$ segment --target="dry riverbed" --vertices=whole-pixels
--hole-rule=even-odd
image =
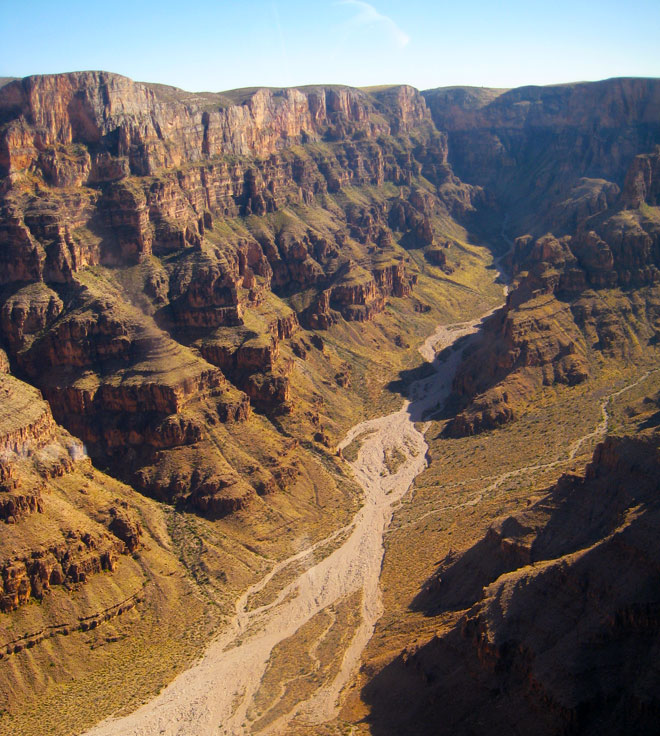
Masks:
[[[434,367],[433,374],[410,385],[409,397],[398,412],[355,425],[337,448],[341,450],[360,440],[356,459],[349,464],[364,493],[363,505],[349,525],[274,566],[265,577],[249,588],[237,602],[235,615],[221,636],[211,644],[199,662],[175,679],[160,695],[127,717],[107,720],[88,732],[86,736],[205,736],[209,734],[239,735],[283,733],[292,718],[312,724],[326,723],[337,715],[343,690],[353,676],[383,608],[379,583],[384,548],[383,539],[395,508],[426,464],[425,417],[445,400],[466,341],[454,350],[446,350],[477,329],[483,317],[470,322],[439,327],[419,350]]]

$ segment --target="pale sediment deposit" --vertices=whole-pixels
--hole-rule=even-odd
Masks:
[[[382,612],[379,578],[384,550],[383,537],[391,521],[393,508],[410,488],[415,478],[426,466],[425,415],[444,402],[463,348],[447,351],[455,342],[477,330],[482,319],[439,327],[419,350],[426,359],[434,362],[434,374],[409,386],[409,397],[398,412],[355,425],[337,448],[341,450],[360,437],[362,444],[351,468],[364,493],[363,504],[350,525],[278,564],[238,600],[234,619],[197,664],[179,676],[158,696],[127,717],[107,720],[88,732],[87,736],[197,736],[214,733],[236,736],[248,734],[282,732],[294,716],[311,723],[324,723],[336,715],[341,694],[357,667],[363,651]],[[272,699],[264,709],[255,707],[273,651],[287,642],[317,615],[351,598],[360,601],[359,615],[351,635],[342,637],[342,649],[333,651],[334,666],[318,677],[313,693],[285,708]],[[270,602],[252,609],[248,602],[277,574],[294,564],[301,565],[327,546],[332,551],[288,582]],[[333,626],[324,627],[319,638],[328,637]],[[332,549],[333,540],[346,537],[341,546]],[[280,692],[285,692],[288,683],[284,674]],[[318,636],[311,648],[317,649],[320,642]],[[445,350],[441,358],[433,357]]]

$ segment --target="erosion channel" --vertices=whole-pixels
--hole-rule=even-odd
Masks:
[[[466,342],[458,340],[477,331],[486,314],[472,321],[438,327],[420,348],[421,355],[434,366],[433,374],[410,385],[408,397],[398,412],[355,425],[338,446],[339,451],[358,443],[357,457],[351,462],[353,472],[364,493],[363,504],[349,525],[274,566],[266,576],[248,589],[236,604],[236,613],[228,627],[209,647],[201,660],[174,680],[160,695],[127,717],[106,720],[86,734],[90,736],[198,736],[215,733],[230,736],[283,733],[293,717],[314,725],[329,721],[337,714],[341,693],[354,673],[382,610],[379,580],[384,551],[383,537],[391,521],[393,510],[426,465],[425,416],[444,402]],[[283,578],[285,585],[273,585]]]

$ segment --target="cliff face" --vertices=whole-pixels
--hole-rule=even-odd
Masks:
[[[0,118],[7,126],[3,136],[0,164],[8,174],[31,168],[40,168],[48,182],[58,186],[74,186],[117,179],[127,174],[146,175],[223,155],[267,157],[293,144],[326,137],[341,139],[356,135],[372,137],[382,134],[405,132],[430,118],[425,106],[415,89],[402,87],[386,95],[386,105],[380,105],[366,94],[353,88],[340,87],[274,90],[262,89],[218,95],[190,95],[174,88],[136,83],[119,75],[102,72],[83,72],[59,75],[31,77],[6,84],[0,91]],[[373,115],[377,107],[385,112],[385,118]]]
[[[27,79],[10,83],[0,91],[4,178],[3,241],[3,281],[70,281],[74,272],[99,262],[118,265],[187,248],[200,248],[216,217],[263,216],[290,204],[309,204],[316,196],[338,191],[344,186],[382,185],[385,181],[407,186],[421,171],[443,181],[453,179],[446,165],[446,139],[434,129],[423,100],[413,88],[395,88],[375,97],[350,88],[318,88],[232,93],[233,97],[188,95],[179,90],[141,85],[116,75],[90,72]],[[332,246],[312,233],[313,243],[248,241],[238,244],[244,254],[224,251],[229,291],[260,276],[280,287],[292,279],[307,285],[322,275],[323,268],[313,261],[332,254]],[[236,307],[236,297],[228,294],[219,306]],[[35,177],[51,189],[34,190]],[[241,319],[235,309],[223,318],[236,321]],[[407,137],[416,135],[414,158]],[[64,174],[69,166],[76,174]]]
[[[446,432],[454,437],[471,434],[506,423],[520,415],[542,385],[581,383],[589,377],[594,355],[624,361],[633,360],[657,340],[660,319],[660,211],[657,206],[657,177],[658,153],[637,155],[631,162],[621,194],[598,214],[583,218],[574,233],[558,239],[550,233],[538,238],[528,235],[517,238],[507,257],[507,265],[515,280],[505,307],[488,321],[458,371],[454,384],[454,405],[462,411],[449,422]]]
[[[461,87],[438,88],[423,93],[438,128],[447,132],[481,130],[488,127],[505,128],[512,130],[553,129],[574,128],[583,130],[595,125],[604,130],[613,130],[625,126],[656,126],[660,109],[660,87],[657,79],[629,78],[619,78],[595,82],[523,87],[507,90]]]
[[[373,95],[345,87],[236,91],[220,95],[194,95],[100,71],[18,79],[0,88],[0,168],[3,173],[0,234],[0,282],[4,285],[0,322],[12,365],[42,390],[57,420],[84,441],[93,458],[133,485],[160,499],[187,500],[203,511],[217,514],[245,507],[258,491],[235,472],[209,436],[209,417],[221,424],[250,421],[251,407],[273,414],[291,413],[292,336],[301,326],[324,330],[339,320],[368,321],[383,311],[389,297],[408,297],[416,278],[406,271],[405,251],[395,244],[403,235],[413,247],[432,246],[437,220],[472,207],[480,193],[458,182],[448,166],[446,138],[435,129],[422,96],[410,87],[393,87]],[[355,198],[342,193],[366,187],[378,193]]]
[[[80,472],[81,465],[89,464],[81,443],[56,425],[49,406],[35,389],[9,375],[0,375],[0,393],[2,397],[3,415],[0,424],[0,519],[6,526],[0,547],[0,612],[12,611],[34,599],[41,599],[52,587],[86,583],[90,577],[102,571],[114,572],[120,556],[136,550],[140,544],[141,527],[127,510],[115,508],[107,510],[107,525],[78,513],[78,526],[61,526],[58,522],[63,516],[76,517],[70,502],[63,504],[61,500],[55,500],[52,479]],[[21,649],[0,649],[0,657]]]
[[[561,236],[576,226],[578,216],[600,212],[613,196],[612,187],[622,187],[631,160],[638,154],[651,150],[658,143],[660,132],[660,83],[654,79],[613,79],[599,82],[521,88],[510,90],[485,90],[470,88],[449,88],[426,91],[424,95],[437,127],[448,132],[451,164],[464,181],[485,186],[497,197],[501,207],[509,214],[509,224],[514,232],[530,232],[538,236],[549,230]]]
[[[658,620],[660,601],[656,590],[660,556],[654,528],[658,511],[658,436],[608,439],[598,447],[583,476],[564,476],[542,499],[517,515],[497,521],[479,543],[442,567],[424,593],[419,596],[416,604],[432,615],[453,609],[469,608],[452,631],[393,661],[366,689],[367,700],[373,704],[373,733],[484,733],[515,728],[542,733],[653,733],[660,708],[656,690],[647,684],[657,680]]]

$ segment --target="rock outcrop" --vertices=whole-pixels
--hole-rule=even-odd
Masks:
[[[116,523],[119,514],[107,528],[88,517],[79,516],[82,529],[69,526],[60,528],[54,517],[62,514],[62,506],[51,502],[50,478],[60,478],[73,472],[77,464],[87,460],[81,443],[66,433],[55,423],[48,404],[34,388],[6,373],[0,377],[3,411],[0,431],[0,518],[7,526],[0,549],[0,611],[7,612],[25,604],[33,598],[42,599],[52,586],[83,584],[93,575],[105,570],[113,572],[119,556],[138,548],[141,531],[139,525],[129,521],[129,511],[123,513],[124,525]],[[42,515],[46,518],[40,520],[33,518]]]
[[[523,512],[495,523],[479,543],[442,567],[415,604],[433,615],[452,609],[468,609],[453,630],[394,660],[365,690],[367,701],[372,703],[372,729],[377,735],[404,732],[478,734],[515,729],[543,734],[652,733],[656,727],[660,704],[654,684],[659,676],[657,662],[660,601],[657,584],[660,551],[654,530],[658,513],[659,439],[654,435],[636,438],[609,438],[597,448],[584,476],[564,476],[543,498]]]
[[[644,203],[650,206],[660,206],[660,152],[657,148],[653,154],[643,154],[636,156],[628,170],[624,184],[621,199],[624,206],[628,209],[635,209]]]
[[[631,165],[623,192],[610,208],[581,222],[576,232],[558,239],[550,234],[535,239],[530,235],[517,238],[507,258],[508,266],[514,277],[514,286],[504,307],[489,320],[459,369],[453,385],[454,403],[461,411],[447,426],[447,433],[453,436],[471,434],[507,423],[521,414],[540,386],[558,383],[573,385],[586,380],[591,373],[590,356],[595,351],[611,359],[631,360],[641,353],[643,346],[653,342],[660,326],[660,212],[654,204],[653,156],[638,156]],[[642,191],[650,200],[639,201]]]

